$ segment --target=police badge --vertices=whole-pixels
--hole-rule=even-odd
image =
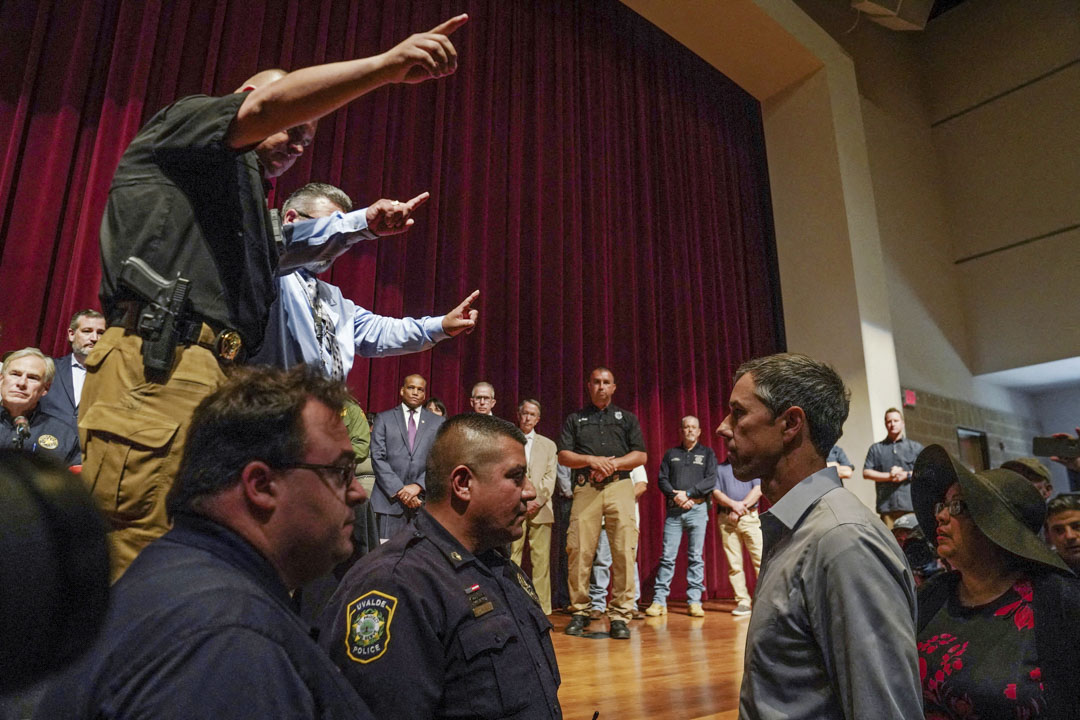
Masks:
[[[55,436],[48,434],[42,434],[38,439],[38,444],[43,448],[51,450],[56,449],[59,444],[58,440]]]
[[[376,591],[370,591],[348,605],[347,610],[347,622],[346,647],[349,658],[358,663],[364,664],[374,661],[384,654],[390,642],[390,627],[397,601],[395,597]]]

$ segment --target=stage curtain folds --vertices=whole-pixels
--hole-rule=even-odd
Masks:
[[[330,278],[358,303],[386,315],[442,314],[478,287],[481,324],[475,332],[418,355],[356,363],[349,384],[367,408],[380,411],[395,403],[403,374],[419,371],[453,412],[468,409],[465,397],[473,381],[488,379],[497,390],[496,414],[513,419],[518,397],[535,396],[544,403],[540,432],[556,438],[565,415],[585,403],[584,376],[595,364],[609,365],[617,376],[616,403],[638,414],[646,436],[652,485],[663,453],[678,442],[679,418],[690,413],[701,418],[704,442],[724,453],[712,432],[722,418],[733,371],[742,360],[781,348],[782,329],[759,104],[709,65],[615,0],[462,1],[285,0],[44,0],[0,3],[0,67],[0,269],[2,349],[34,345],[63,355],[67,320],[76,309],[98,306],[99,261],[97,233],[111,177],[121,153],[140,125],[162,106],[189,93],[228,93],[261,67],[292,68],[374,54],[461,11],[470,13],[470,22],[453,37],[461,62],[457,75],[439,82],[383,88],[321,121],[316,142],[273,191],[275,202],[309,179],[338,183],[361,207],[380,197],[405,199],[427,189],[433,195],[409,234],[365,244],[337,263]],[[654,486],[642,500],[640,566],[648,598],[660,549],[664,501]],[[708,594],[731,596],[717,530],[711,523],[706,548]],[[678,565],[673,597],[684,593],[684,555]]]

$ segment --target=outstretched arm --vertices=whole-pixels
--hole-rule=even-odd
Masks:
[[[236,149],[249,147],[278,132],[322,117],[353,100],[385,84],[400,83],[416,83],[453,74],[457,66],[457,53],[448,36],[468,21],[468,15],[461,14],[444,22],[427,32],[414,34],[388,51],[372,57],[314,66],[297,70],[276,81],[254,89],[245,99],[230,127],[226,139],[229,146]]]

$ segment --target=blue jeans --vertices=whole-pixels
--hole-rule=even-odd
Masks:
[[[610,581],[610,570],[613,560],[609,542],[606,531],[601,529],[596,553],[592,567],[589,587],[590,607],[596,610],[604,611],[607,604],[607,598]],[[635,582],[635,605],[640,599],[641,587],[637,563],[634,564]]]
[[[704,587],[704,574],[703,549],[708,518],[708,503],[701,503],[689,510],[669,510],[664,524],[662,550],[654,591],[654,602],[665,606],[674,572],[677,556],[684,532],[688,533],[687,598],[689,603],[701,603]]]

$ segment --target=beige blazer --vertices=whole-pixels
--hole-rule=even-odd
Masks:
[[[527,470],[529,478],[537,493],[536,502],[542,506],[536,516],[528,522],[534,524],[552,524],[554,520],[551,499],[556,483],[557,448],[553,441],[535,432]]]

